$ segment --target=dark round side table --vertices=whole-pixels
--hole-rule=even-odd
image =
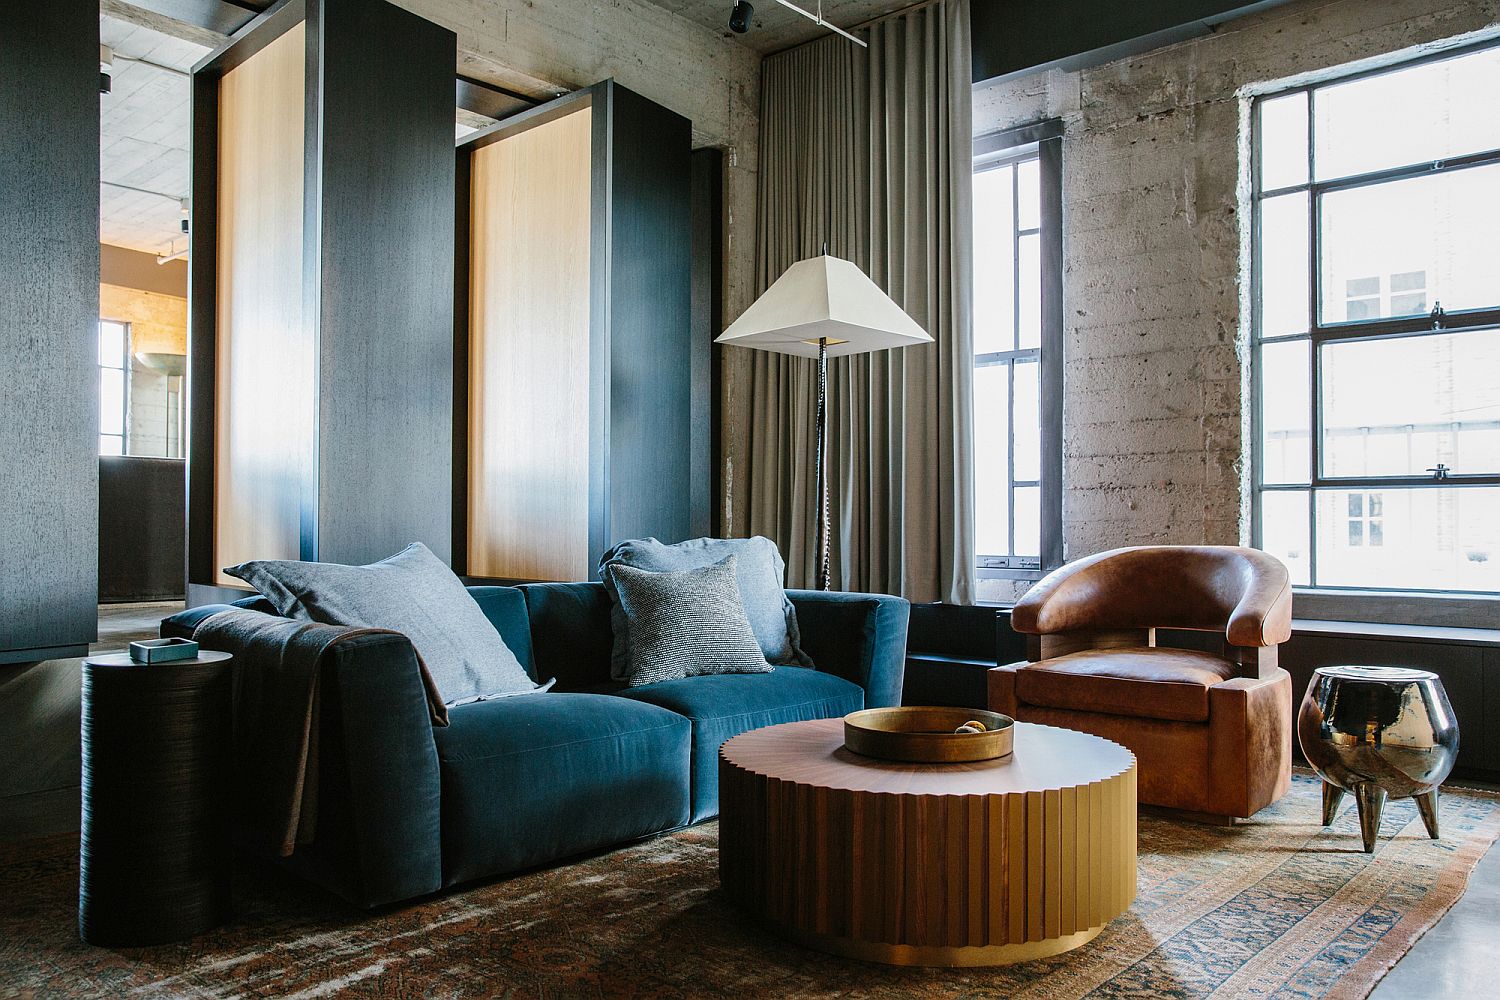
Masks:
[[[195,659],[141,665],[122,653],[85,659],[82,678],[82,827],[80,852],[79,933],[87,943],[109,947],[147,946],[189,937],[226,921],[230,914],[230,845],[227,799],[230,777],[232,678],[230,653],[204,651]]]

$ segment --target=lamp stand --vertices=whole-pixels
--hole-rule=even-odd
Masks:
[[[815,488],[817,493],[819,509],[816,534],[816,542],[818,563],[817,576],[817,590],[830,591],[830,512],[828,478],[826,467],[826,428],[827,338],[820,338],[817,373],[815,476]]]

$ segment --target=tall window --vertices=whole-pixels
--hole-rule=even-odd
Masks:
[[[129,395],[129,325],[124,323],[101,319],[98,325],[98,361],[100,372],[100,401],[99,454],[104,455],[126,455]]]
[[[981,600],[1008,596],[986,581],[1035,578],[1061,561],[1061,206],[1060,202],[1061,138],[1055,122],[976,139],[973,188],[974,274],[974,420],[976,537]]]
[[[1257,395],[1255,542],[1285,561],[1298,585],[1327,588],[1500,593],[1500,157],[1500,120],[1493,101],[1500,89],[1500,47],[1473,49],[1260,98],[1255,107],[1254,377]]]

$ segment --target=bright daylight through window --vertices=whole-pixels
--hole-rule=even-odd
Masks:
[[[1060,297],[1060,132],[1042,124],[977,142],[973,186],[974,282],[973,308],[974,352],[973,401],[975,468],[975,525],[981,600],[1001,600],[1007,596],[998,580],[1034,578],[1060,561],[1060,427],[1047,414],[1055,412],[1058,352],[1061,313],[1048,307],[1048,296]]]
[[[126,455],[126,435],[128,408],[129,324],[105,320],[98,323],[98,361],[100,373],[100,401],[99,454],[104,455]]]
[[[1500,239],[1500,120],[1493,101],[1500,89],[1500,49],[1492,46],[1260,98],[1256,104],[1255,239],[1256,543],[1286,562],[1297,585],[1329,588],[1500,593]]]

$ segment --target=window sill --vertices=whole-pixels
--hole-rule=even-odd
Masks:
[[[1397,625],[1355,621],[1310,620],[1298,618],[1292,621],[1293,633],[1297,636],[1319,636],[1333,638],[1369,639],[1489,647],[1500,647],[1500,628],[1467,628],[1401,624]]]
[[[1297,619],[1321,621],[1353,622],[1447,628],[1492,629],[1500,624],[1500,595],[1408,593],[1382,591],[1328,590],[1294,588],[1293,613]]]

